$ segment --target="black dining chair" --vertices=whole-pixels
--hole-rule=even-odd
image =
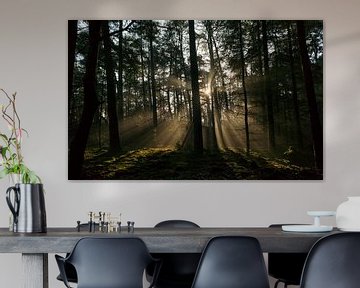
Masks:
[[[310,251],[304,267],[303,273],[300,288],[356,288],[360,287],[360,232],[348,232],[346,233],[338,233],[323,237],[314,244]]]
[[[162,266],[156,281],[155,286],[157,288],[190,288],[192,284],[196,271],[201,255],[200,253],[158,253],[152,255],[162,261]],[[186,220],[165,220],[155,225],[155,229],[171,228],[169,229],[184,228],[196,228],[194,229],[201,228],[196,223]],[[153,273],[152,265],[147,271],[147,278],[151,280]]]
[[[284,287],[285,288],[289,285],[300,285],[300,281],[302,272],[307,255],[307,253],[268,253],[268,275],[278,280],[274,283],[274,288],[277,288],[280,283],[283,283]],[[281,228],[281,226],[286,224],[273,224],[268,227],[273,228]]]
[[[77,275],[77,288],[91,288],[95,287],[108,288],[143,288],[143,275],[146,268],[149,264],[156,262],[159,264],[155,266],[154,281],[156,281],[156,276],[160,267],[160,262],[154,259],[150,254],[144,242],[138,238],[109,238],[105,237],[97,238],[93,238],[89,237],[80,239],[75,246],[69,256],[65,258],[56,254],[55,256],[61,276],[66,287],[70,287],[65,270],[65,263],[69,263],[75,268]],[[154,287],[152,282],[149,287]]]
[[[67,279],[67,281],[73,283],[77,283],[77,274],[75,268],[69,263],[65,262],[64,264],[64,268]],[[84,223],[80,224],[80,229],[83,230],[88,230],[89,228],[89,224],[87,223]],[[62,281],[63,281],[61,274],[59,274],[56,278],[57,280]],[[99,224],[97,223],[95,223],[95,225],[94,229],[98,230],[99,228]],[[69,255],[69,253],[67,253],[66,256],[67,258]]]
[[[261,248],[257,239],[252,237],[244,236],[220,236],[211,239],[208,243],[203,252],[195,277],[192,288],[269,288],[267,273]]]

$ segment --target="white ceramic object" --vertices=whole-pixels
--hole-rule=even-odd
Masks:
[[[314,226],[321,226],[320,223],[320,217],[331,216],[335,216],[336,214],[336,212],[334,211],[309,211],[306,213],[310,216],[314,217]],[[331,227],[330,225],[329,227]]]
[[[360,231],[360,196],[355,196],[351,197],[348,197],[348,200],[340,204],[337,209],[336,214],[336,220],[337,226],[340,230],[345,231]]]
[[[319,225],[321,226],[309,225],[283,225],[282,228],[283,231],[290,232],[314,232],[312,233],[321,232],[328,232],[332,231],[333,227],[331,226]]]
[[[325,216],[335,216],[336,214],[336,212],[334,211],[309,211],[306,213],[310,216],[324,217]]]
[[[337,212],[331,211],[309,211],[306,213],[310,216],[314,217],[314,221],[313,225],[284,225],[282,226],[282,230],[288,232],[329,232],[333,230],[333,226],[329,226],[321,225],[320,222],[320,217],[329,216],[335,216]]]

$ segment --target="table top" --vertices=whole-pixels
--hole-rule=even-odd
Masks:
[[[119,232],[104,233],[99,231],[95,232],[84,231],[78,232],[76,228],[48,228],[48,233],[29,233],[23,234],[10,232],[5,228],[0,228],[0,253],[63,253],[70,252],[79,239],[85,237],[139,237],[145,242],[150,252],[155,253],[201,253],[209,239],[216,236],[231,235],[251,236],[258,239],[262,248],[263,252],[292,252],[297,253],[304,252],[308,252],[314,243],[323,236],[340,232],[335,229],[331,232],[325,233],[305,233],[283,232],[280,227],[264,228],[236,227],[218,228],[135,228],[133,232],[128,232],[126,228]]]

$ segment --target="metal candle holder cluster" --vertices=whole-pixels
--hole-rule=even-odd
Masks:
[[[95,232],[97,231],[105,233],[117,232],[121,232],[123,227],[121,225],[121,213],[117,216],[112,216],[110,212],[102,212],[100,211],[97,213],[90,211],[88,214],[88,221],[85,225],[80,223],[82,222],[77,220],[77,230],[79,233],[82,227],[87,226],[89,232]],[[127,221],[127,232],[134,232],[134,228],[135,222],[131,221]]]

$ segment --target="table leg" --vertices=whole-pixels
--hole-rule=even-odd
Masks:
[[[23,284],[23,288],[48,288],[48,254],[38,254],[22,253],[22,262]]]

